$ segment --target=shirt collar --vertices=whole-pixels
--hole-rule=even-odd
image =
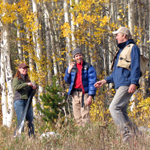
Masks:
[[[83,64],[83,60],[79,63],[75,63],[78,65],[82,65]]]

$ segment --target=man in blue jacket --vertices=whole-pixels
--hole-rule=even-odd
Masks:
[[[140,52],[139,48],[135,45],[134,41],[131,39],[131,35],[129,29],[125,27],[120,27],[118,30],[113,32],[114,35],[116,35],[116,39],[118,43],[118,47],[121,49],[117,52],[115,59],[116,57],[113,68],[114,67],[112,74],[104,79],[100,81],[97,81],[94,86],[97,88],[101,87],[103,84],[108,83],[114,83],[115,85],[116,93],[109,107],[110,112],[114,121],[119,128],[123,136],[123,141],[129,140],[129,136],[130,138],[132,134],[139,134],[139,132],[137,128],[131,121],[128,117],[127,112],[128,103],[130,98],[134,92],[135,92],[139,82],[140,74]],[[130,52],[128,51],[131,50]]]
[[[78,126],[85,126],[85,124],[90,122],[90,117],[89,113],[90,109],[90,104],[91,106],[93,96],[95,96],[96,92],[96,87],[95,89],[94,85],[96,82],[97,77],[96,76],[96,72],[93,66],[83,60],[83,54],[81,50],[82,49],[77,48],[73,50],[72,54],[75,61],[70,63],[68,68],[66,70],[64,80],[70,85],[68,93],[68,95],[72,95],[73,103],[73,114],[75,119]]]

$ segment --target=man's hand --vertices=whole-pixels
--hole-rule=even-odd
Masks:
[[[105,84],[107,82],[104,78],[103,80],[97,81],[94,85],[95,88],[99,88],[100,87],[104,85],[102,84]]]
[[[70,74],[73,67],[75,63],[76,62],[72,62],[69,64],[68,73]]]
[[[87,99],[87,105],[90,105],[92,102],[92,96],[89,96]]]
[[[128,93],[134,93],[136,90],[136,85],[134,84],[132,84],[129,86]]]

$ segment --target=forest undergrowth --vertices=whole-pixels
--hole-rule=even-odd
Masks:
[[[0,128],[0,149],[3,150],[126,150],[130,149],[141,150],[146,150],[150,149],[150,141],[149,134],[145,132],[144,134],[145,135],[133,140],[130,144],[123,142],[120,133],[118,132],[116,127],[112,121],[108,123],[102,125],[101,123],[91,123],[91,124],[84,127],[77,127],[74,122],[71,118],[68,123],[58,128],[52,129],[46,127],[45,122],[41,119],[39,118],[34,120],[35,128],[35,133],[36,137],[29,137],[27,131],[27,124],[25,124],[25,132],[22,133],[20,137],[13,137],[13,133],[17,124],[16,120],[11,128],[9,128],[2,126]],[[47,133],[50,132],[54,132],[55,134],[45,137],[42,136],[43,133]]]

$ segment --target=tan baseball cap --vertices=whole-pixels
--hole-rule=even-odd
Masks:
[[[127,35],[131,35],[130,30],[128,28],[124,27],[121,27],[116,31],[111,32],[114,34],[122,33]]]

